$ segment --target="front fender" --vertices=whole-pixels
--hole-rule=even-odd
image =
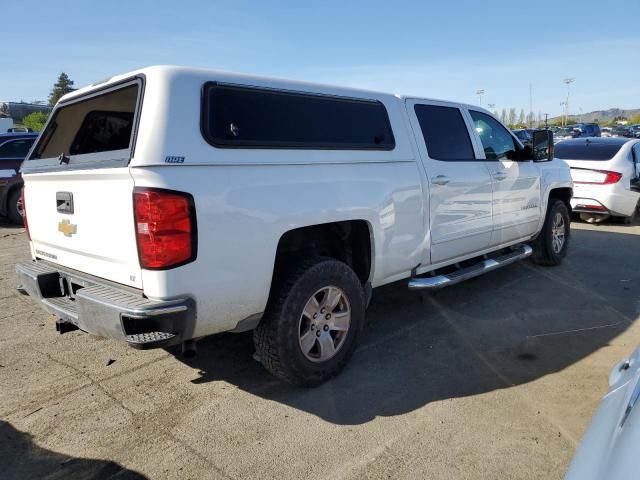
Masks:
[[[572,196],[573,194],[573,181],[571,175],[570,168],[564,160],[554,158],[553,161],[541,163],[540,171],[541,183],[541,211],[542,213],[538,230],[539,232],[542,228],[544,222],[551,194],[552,191],[561,188],[569,188]]]

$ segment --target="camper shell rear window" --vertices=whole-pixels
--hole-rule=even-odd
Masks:
[[[203,88],[201,127],[205,139],[211,144],[220,148],[328,149],[339,150],[392,150],[396,145],[385,106],[379,101],[300,92],[231,85],[209,82]]]
[[[65,163],[81,163],[101,161],[109,158],[128,161],[129,151],[132,147],[134,126],[141,85],[140,82],[129,83],[125,86],[108,90],[57,108],[41,136],[29,159],[30,161],[44,159],[67,159]]]

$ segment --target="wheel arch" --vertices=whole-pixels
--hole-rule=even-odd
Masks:
[[[361,219],[339,221],[309,225],[292,229],[283,233],[278,241],[274,263],[272,287],[279,277],[298,262],[313,256],[324,256],[341,260],[353,269],[363,285],[371,281],[374,265],[374,247],[372,226],[369,221]]]
[[[573,195],[573,189],[570,187],[558,187],[550,190],[548,198],[549,198],[547,205],[549,205],[551,201],[556,199],[564,202],[565,204],[570,214],[571,214],[572,210],[571,203],[571,199]]]

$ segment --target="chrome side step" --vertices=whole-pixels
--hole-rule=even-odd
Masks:
[[[449,274],[430,277],[411,278],[408,285],[409,290],[433,290],[456,284],[461,282],[478,276],[528,257],[532,254],[532,248],[528,245],[523,245],[510,252],[501,256],[491,259],[485,259],[476,264],[459,270]]]

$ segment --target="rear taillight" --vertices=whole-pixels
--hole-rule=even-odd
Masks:
[[[593,205],[577,204],[575,208],[577,209],[594,210],[601,211],[605,211],[608,209],[607,208],[601,205]]]
[[[197,244],[197,237],[194,202],[192,196],[186,193],[160,189],[146,188],[135,188],[134,193],[134,212],[139,259],[141,267],[147,269],[165,269],[178,266],[194,260],[196,256]]]
[[[607,184],[615,184],[622,178],[622,174],[617,172],[598,170],[576,168],[572,170],[573,183],[606,185]]]
[[[26,206],[25,201],[24,190],[24,186],[21,190],[20,196],[20,200],[23,216],[22,214],[23,224],[28,240],[31,240],[28,224]]]

